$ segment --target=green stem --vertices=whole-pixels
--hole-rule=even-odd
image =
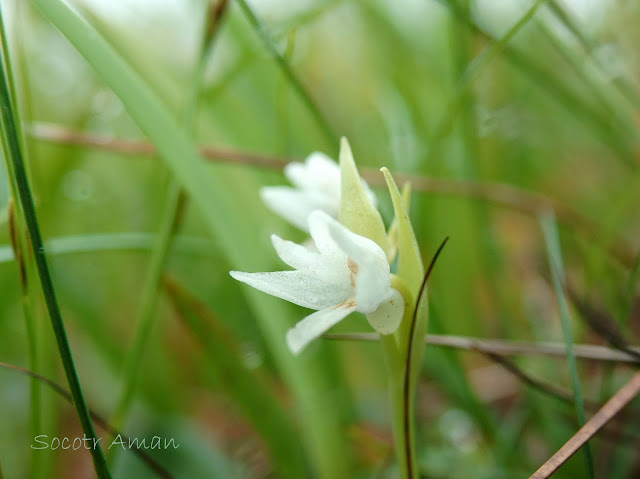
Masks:
[[[13,199],[10,197],[8,211],[8,222],[11,247],[16,260],[21,292],[21,303],[27,336],[28,354],[28,360],[29,368],[34,371],[40,370],[39,359],[37,327],[30,303],[28,278],[26,262],[23,252],[26,239],[23,235],[18,233],[23,230],[16,223],[16,216]],[[31,437],[36,437],[42,429],[42,419],[41,414],[42,406],[40,385],[36,379],[31,378],[29,384],[30,399],[29,404],[29,429]],[[31,477],[42,477],[43,469],[39,467],[42,463],[38,458],[38,450],[32,449],[31,454],[32,458],[31,469]]]
[[[449,238],[447,237],[440,245],[433,257],[416,292],[415,301],[402,277],[391,274],[391,287],[402,295],[405,305],[403,317],[399,328],[394,334],[381,337],[389,369],[389,384],[391,399],[394,438],[401,477],[409,479],[420,476],[417,464],[414,417],[415,413],[415,392],[419,377],[420,367],[425,345],[424,338],[426,334],[429,314],[426,288],[429,277],[438,258]]]
[[[46,357],[50,351],[47,344],[39,345],[39,331],[44,325],[34,313],[35,298],[30,295],[32,290],[30,280],[36,274],[30,256],[24,253],[28,250],[28,240],[23,224],[18,220],[24,216],[20,202],[15,203],[11,198],[8,218],[12,250],[18,267],[21,287],[21,304],[27,337],[28,357],[29,368],[33,371],[40,371],[42,365],[41,358]],[[5,59],[10,98],[14,101],[13,108],[17,134],[22,143],[23,151],[29,156],[28,144],[23,135],[22,127],[23,123],[20,113],[20,104],[27,117],[31,111],[31,101],[27,88],[19,98],[14,84],[26,84],[26,55],[24,51],[24,41],[15,41],[17,62],[18,66],[14,70],[8,50],[9,43],[4,25],[4,21],[0,10],[0,29],[2,53]],[[29,426],[30,436],[34,437],[42,432],[45,403],[41,384],[35,377],[29,380]],[[47,477],[50,456],[43,457],[37,450],[31,449],[31,477],[35,479]],[[16,19],[18,23],[23,19],[23,3],[17,2],[16,7]],[[29,176],[28,165],[25,165],[27,178]],[[14,193],[18,188],[13,181]]]
[[[23,313],[25,320],[27,334],[28,348],[28,360],[29,368],[33,371],[38,371],[40,367],[39,357],[37,345],[37,329],[32,311],[28,292],[25,290],[22,295],[21,301]],[[29,384],[30,398],[29,428],[31,437],[35,437],[41,433],[42,427],[42,419],[41,414],[42,402],[41,385],[32,377]],[[42,477],[42,471],[38,467],[39,462],[37,458],[38,451],[32,448],[32,465],[31,463],[33,477]]]
[[[95,431],[84,399],[57,299],[48,265],[30,188],[26,174],[26,170],[18,134],[8,82],[8,75],[6,67],[7,57],[3,55],[0,65],[0,117],[2,121],[2,139],[8,171],[14,185],[18,189],[12,193],[18,196],[22,207],[31,246],[35,254],[35,260],[46,304],[56,339],[60,356],[78,415],[85,435],[91,441],[96,439]],[[111,477],[108,471],[101,446],[90,449],[95,470],[100,479],[106,479]]]
[[[17,219],[24,216],[21,207],[10,198],[8,209],[8,222],[11,246],[15,257],[18,270],[21,289],[21,303],[27,336],[29,369],[36,371],[40,370],[37,337],[37,328],[30,303],[27,264],[24,253],[27,242],[21,224]],[[9,96],[14,102],[13,106],[18,138],[22,138],[21,125],[17,104],[18,100],[13,79],[15,78],[8,49],[8,41],[1,12],[0,13],[0,40],[3,56],[6,62],[7,81],[9,90]],[[42,429],[42,416],[41,386],[35,379],[31,379],[29,385],[30,400],[29,405],[29,428],[31,437],[38,435]],[[38,466],[43,463],[37,459],[38,451],[33,448],[31,452],[32,460],[32,477],[42,477],[43,469]],[[15,181],[12,183],[15,192]]]
[[[415,386],[417,382],[417,372],[411,369],[413,352],[415,348],[412,339],[415,332],[416,324],[412,297],[403,280],[392,274],[392,287],[400,292],[406,305],[400,327],[394,334],[381,336],[388,368],[388,383],[392,415],[392,427],[400,478],[405,479],[413,479],[419,477],[417,466],[416,456],[414,418]]]
[[[542,228],[549,261],[553,285],[557,298],[563,332],[565,341],[566,355],[571,378],[577,419],[580,428],[585,424],[584,405],[573,346],[574,341],[570,321],[569,307],[564,293],[565,277],[556,221],[552,213],[546,213],[540,215],[540,223]],[[594,479],[593,462],[589,444],[585,443],[583,449],[586,470],[589,478]]]
[[[405,418],[413,418],[413,394],[407,403],[405,396],[408,391],[405,391],[404,372],[404,363],[405,355],[401,350],[395,335],[381,336],[387,362],[389,395],[391,404],[392,418],[392,428],[400,479],[413,479],[418,477],[415,450],[415,435],[412,421]],[[403,321],[410,320],[405,311]]]

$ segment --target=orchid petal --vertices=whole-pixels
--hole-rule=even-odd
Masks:
[[[235,279],[266,293],[307,308],[319,310],[333,306],[346,300],[352,293],[351,288],[329,283],[299,271],[289,271],[258,273],[245,273],[231,270],[230,275]]]
[[[316,312],[306,317],[287,332],[286,339],[288,347],[294,354],[298,354],[307,344],[317,338],[352,312],[356,310],[355,304],[351,301],[329,307]]]
[[[269,208],[300,229],[308,231],[308,218],[311,212],[317,209],[324,211],[335,218],[348,212],[348,218],[355,220],[353,225],[350,221],[345,224],[355,232],[372,238],[386,249],[386,237],[378,235],[383,229],[381,219],[375,208],[377,201],[375,196],[366,183],[358,174],[347,141],[343,138],[341,148],[341,164],[345,155],[350,158],[349,174],[345,176],[345,165],[339,165],[324,153],[314,151],[302,162],[293,162],[286,165],[283,173],[295,187],[266,187],[261,190],[262,199]],[[366,218],[373,219],[372,230],[362,222]],[[363,204],[368,213],[362,216],[351,210],[359,211]],[[351,204],[354,195],[359,200],[348,208],[344,204]],[[342,201],[346,193],[348,197],[346,202]],[[344,213],[340,211],[347,208]]]
[[[330,201],[328,197],[318,194],[311,194],[289,187],[265,187],[260,190],[261,197],[267,207],[297,227],[308,232],[308,224],[307,219],[312,212],[317,209],[332,212],[336,211],[336,206]]]
[[[340,171],[338,166],[333,160],[323,153],[319,152],[313,152],[307,158],[304,163],[294,162],[285,166],[284,173],[291,183],[302,190],[323,192],[324,194],[332,197],[338,205],[340,190]]]
[[[328,233],[333,241],[338,247],[342,251],[357,263],[373,261],[379,265],[388,272],[389,268],[384,251],[373,241],[367,238],[354,233],[337,221],[332,218],[327,216],[326,221]],[[314,216],[322,212],[314,212]]]
[[[358,268],[352,271],[355,275],[355,298],[358,312],[371,313],[376,310],[389,291],[390,285],[390,269],[384,251],[375,243],[369,239],[355,234],[336,221],[332,220],[328,223],[329,233],[337,244],[349,257]]]
[[[342,251],[333,238],[329,231],[329,223],[336,221],[323,211],[315,211],[309,216],[308,221],[309,231],[318,251],[323,254],[343,254]]]
[[[278,255],[286,264],[295,269],[329,283],[339,285],[345,288],[350,288],[349,276],[350,276],[346,255],[342,254],[321,254],[290,241],[284,240],[275,234],[271,236],[272,243]]]

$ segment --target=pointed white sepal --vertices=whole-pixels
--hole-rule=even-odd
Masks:
[[[342,303],[316,312],[306,317],[287,332],[286,338],[287,344],[292,353],[297,355],[312,341],[318,338],[333,326],[339,322],[356,309],[355,303],[351,302],[349,303]]]

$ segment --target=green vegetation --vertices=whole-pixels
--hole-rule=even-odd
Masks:
[[[0,89],[3,164],[0,179],[0,478],[86,477],[93,462],[98,477],[399,478],[394,449],[393,416],[384,354],[413,334],[390,365],[402,378],[393,387],[417,391],[412,426],[405,429],[418,445],[406,466],[430,478],[509,478],[530,476],[633,376],[640,322],[640,220],[636,208],[640,199],[639,71],[640,7],[636,2],[412,0],[407,2],[322,0],[312,2],[87,0],[0,0],[2,51]],[[337,159],[340,137],[348,137],[358,169],[376,194],[385,227],[404,209],[412,222],[397,221],[394,233],[416,259],[401,254],[391,269],[410,276],[410,295],[416,296],[423,272],[446,237],[450,237],[431,273],[419,324],[384,342],[353,334],[373,332],[363,314],[354,313],[296,357],[286,348],[285,333],[309,311],[241,285],[229,276],[229,269],[251,272],[284,270],[268,239],[272,233],[302,244],[307,236],[265,208],[258,193],[261,186],[286,184],[281,167],[319,150]],[[552,476],[629,478],[637,476],[638,400],[634,400]],[[512,357],[427,343],[423,358],[418,341],[425,327],[428,334],[499,340],[521,350]],[[152,440],[155,436],[181,445],[133,451],[110,446],[115,437]],[[94,428],[102,449],[53,449],[53,438],[91,437]],[[611,360],[585,359],[580,344],[605,345]],[[391,198],[381,167],[387,167],[400,189]],[[543,354],[551,340],[562,356]],[[529,349],[514,341],[537,343]]]

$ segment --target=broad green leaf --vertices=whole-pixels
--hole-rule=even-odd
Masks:
[[[227,183],[218,175],[214,176],[201,159],[192,143],[155,92],[91,26],[62,0],[33,0],[43,13],[66,37],[120,99],[131,117],[155,145],[161,157],[182,187],[187,191],[223,250],[235,268],[248,271],[264,271],[271,267],[270,261],[255,244],[255,225],[248,221],[236,204],[229,200],[233,185]],[[258,322],[259,327],[282,374],[295,399],[303,425],[301,439],[312,461],[315,474],[322,478],[347,477],[348,461],[339,419],[322,393],[329,381],[322,364],[312,360],[313,355],[293,359],[285,344],[285,333],[292,321],[284,303],[246,287],[246,296]]]
[[[389,250],[389,244],[384,225],[380,214],[371,201],[363,184],[355,164],[352,152],[347,140],[344,136],[341,140],[340,153],[341,187],[340,222],[355,233],[373,240],[388,254]]]

